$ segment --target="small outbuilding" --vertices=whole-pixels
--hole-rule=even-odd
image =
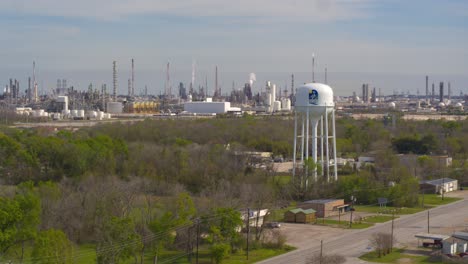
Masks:
[[[296,223],[311,223],[315,221],[315,215],[316,211],[314,209],[310,209],[304,210],[300,209],[302,210],[296,213]]]
[[[296,208],[285,212],[284,217],[285,222],[298,223],[309,223],[314,222],[316,217],[315,216],[316,211],[312,209],[307,209],[305,210],[300,208]]]
[[[449,178],[443,178],[441,179],[430,180],[422,181],[420,183],[420,188],[422,191],[423,189],[425,193],[437,193],[441,194],[443,192],[445,193],[455,191],[458,189],[458,180],[453,179]]]
[[[286,222],[295,223],[296,221],[296,214],[302,210],[303,209],[297,208],[296,209],[292,209],[285,212],[284,215],[284,221]]]

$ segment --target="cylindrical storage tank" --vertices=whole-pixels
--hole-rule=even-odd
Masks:
[[[272,99],[271,99],[273,103],[273,105],[276,100],[276,86],[274,83],[271,88]]]
[[[281,102],[279,101],[274,101],[273,106],[273,111],[280,111],[281,109]]]
[[[77,117],[82,118],[86,117],[85,116],[85,111],[83,110],[78,110],[77,115]]]
[[[334,109],[333,91],[331,87],[325,84],[317,83],[309,83],[305,84],[297,89],[296,98],[296,105],[295,107],[296,111],[305,113],[309,110],[309,115],[314,118],[318,118],[324,114],[325,112],[329,113]]]
[[[64,118],[70,116],[70,110],[64,110],[63,109],[62,114]]]
[[[272,106],[272,95],[271,93],[267,93],[265,104],[265,105],[270,106]]]
[[[123,104],[120,102],[108,102],[107,105],[107,112],[115,114],[122,113],[123,109]]]
[[[390,102],[388,106],[390,107],[388,108],[392,108],[392,109],[396,107],[396,106],[395,102]]]
[[[105,119],[110,119],[111,118],[111,114],[110,113],[106,113],[105,115]]]
[[[288,98],[283,98],[281,102],[281,106],[282,110],[286,111],[290,111],[291,109],[291,100]]]
[[[97,113],[98,112],[94,111],[91,110],[87,112],[87,116],[90,118],[95,119],[97,117]]]
[[[78,110],[72,110],[71,113],[72,118],[73,117],[77,117],[78,114]]]
[[[97,118],[98,120],[102,120],[104,117],[104,112],[100,111],[98,111],[97,114]]]

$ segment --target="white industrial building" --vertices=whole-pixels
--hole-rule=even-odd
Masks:
[[[230,102],[212,102],[212,101],[208,99],[207,101],[199,102],[186,102],[184,105],[184,111],[195,114],[222,114],[231,112],[232,113],[236,113],[234,112],[240,113],[241,109],[237,107],[231,107]]]

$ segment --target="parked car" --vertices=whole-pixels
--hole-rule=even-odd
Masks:
[[[280,228],[281,226],[282,225],[278,222],[269,222],[265,224],[265,227],[270,228]]]

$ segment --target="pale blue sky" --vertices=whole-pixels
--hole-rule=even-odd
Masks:
[[[257,72],[257,89],[267,78],[282,86],[290,83],[289,77],[291,73],[297,74],[296,83],[311,81],[311,54],[316,53],[317,71],[329,68],[329,79],[337,94],[346,95],[359,90],[360,84],[366,82],[381,89],[386,95],[396,90],[424,91],[424,75],[429,74],[432,82],[451,81],[455,92],[461,90],[468,94],[468,1],[410,0],[239,0],[235,1],[215,0],[179,0],[175,1],[145,0],[126,1],[122,0],[1,0],[0,5],[0,59],[0,84],[5,85],[10,77],[17,78],[25,90],[27,77],[32,74],[32,60],[36,61],[39,84],[44,91],[53,88],[57,78],[66,78],[71,85],[85,90],[90,82],[99,86],[103,83],[111,84],[113,59],[118,61],[119,91],[125,93],[130,70],[130,59],[134,57],[136,64],[136,91],[147,85],[152,93],[158,93],[164,85],[164,69],[167,61],[171,61],[171,78],[175,88],[179,81],[190,82],[192,61],[196,60],[196,83],[204,83],[206,76],[211,90],[214,80],[214,66],[218,65],[220,82],[224,90],[231,90],[233,80],[238,85],[247,81],[250,72]],[[317,79],[323,78],[323,74],[318,72]]]

